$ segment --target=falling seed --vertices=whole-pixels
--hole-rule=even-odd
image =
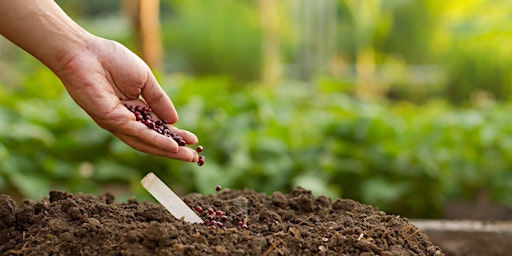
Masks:
[[[198,162],[197,162],[199,166],[202,166],[204,164],[205,160],[204,156],[199,156]]]

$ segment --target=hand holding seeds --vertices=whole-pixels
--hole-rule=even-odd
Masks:
[[[160,119],[167,120],[170,130],[177,135],[181,136],[185,143],[189,145],[197,143],[198,139],[193,133],[170,126],[178,121],[178,114],[171,101],[159,85],[148,66],[139,58],[123,46],[117,43],[99,38],[94,38],[87,50],[78,52],[56,72],[71,96],[94,120],[98,125],[107,130],[133,148],[146,153],[185,161],[198,162],[199,156],[195,150],[187,147],[179,146],[177,142],[170,137],[163,136],[150,129],[145,125],[136,120],[135,115],[123,105],[128,104],[135,106],[150,106],[154,120]]]
[[[178,114],[171,101],[159,85],[148,65],[134,53],[119,43],[95,36],[82,28],[68,16],[54,1],[48,0],[34,1],[0,1],[0,34],[41,61],[57,75],[74,101],[101,127],[109,131],[131,147],[143,152],[191,162],[199,161],[198,153],[192,149],[180,146],[170,137],[161,136],[135,120],[134,116],[122,105],[126,103],[151,107],[157,116],[173,124],[178,121]],[[197,144],[197,138],[193,133],[173,128],[173,132],[182,137],[186,144]]]

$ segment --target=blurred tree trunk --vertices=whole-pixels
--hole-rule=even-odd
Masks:
[[[162,54],[163,50],[160,31],[159,8],[160,0],[123,0],[123,9],[130,19],[135,32],[137,43],[137,51],[141,57],[150,67],[152,69],[156,71],[160,71],[162,67]]]
[[[259,0],[260,15],[262,31],[262,72],[261,76],[263,84],[273,87],[278,85],[282,70],[281,59],[280,34],[279,27],[280,27],[279,14],[279,1],[271,0]]]

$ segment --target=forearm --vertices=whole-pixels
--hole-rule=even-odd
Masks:
[[[83,29],[64,13],[60,7],[52,0],[0,0],[0,34],[12,42],[31,54],[55,72],[57,73],[64,63],[77,53],[86,49],[92,37],[93,36]]]

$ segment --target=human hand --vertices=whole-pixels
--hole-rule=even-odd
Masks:
[[[70,95],[80,107],[84,109],[99,126],[109,131],[133,148],[151,154],[187,161],[195,162],[199,159],[197,152],[191,148],[179,146],[173,139],[160,134],[148,128],[143,124],[135,120],[135,116],[123,104],[127,103],[134,106],[149,106],[160,120],[167,120],[170,129],[175,133],[183,137],[187,144],[194,144],[199,141],[193,133],[170,126],[178,121],[178,115],[171,101],[161,88],[147,65],[137,56],[119,43],[93,36],[88,42],[88,47],[66,58],[59,68],[53,70],[61,80]]]

